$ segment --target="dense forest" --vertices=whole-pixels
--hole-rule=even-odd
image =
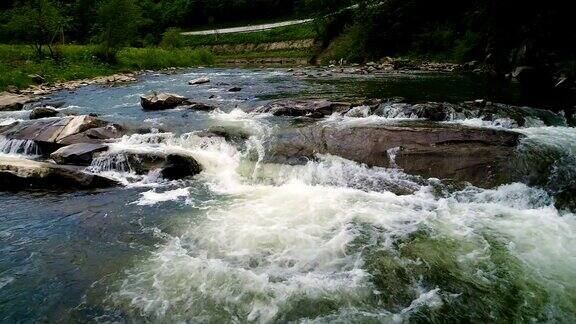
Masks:
[[[99,57],[111,61],[120,47],[129,45],[137,47],[155,46],[162,43],[163,37],[178,36],[178,31],[265,22],[301,17],[314,17],[319,51],[314,55],[332,59],[343,59],[349,62],[377,60],[385,56],[399,56],[425,58],[441,61],[470,62],[475,67],[481,66],[499,76],[517,73],[519,77],[538,81],[536,86],[556,84],[563,80],[572,80],[576,70],[576,34],[573,29],[569,1],[528,2],[518,0],[500,1],[496,0],[444,1],[408,0],[253,0],[141,0],[7,0],[0,3],[0,43],[20,43],[35,44],[40,57],[47,51],[53,56],[51,44],[102,44]]]
[[[3,13],[0,18],[0,22],[3,26],[0,36],[0,42],[9,42],[22,41],[11,31],[9,21],[23,8],[28,9],[53,4],[61,15],[66,18],[63,24],[67,36],[70,41],[82,43],[93,41],[98,32],[99,26],[99,8],[108,5],[118,9],[115,13],[121,12],[120,8],[128,6],[136,6],[140,14],[134,22],[138,27],[138,37],[136,41],[146,45],[159,42],[161,34],[169,27],[178,27],[184,29],[191,29],[207,26],[221,26],[258,21],[266,21],[310,15],[318,8],[323,1],[299,0],[188,0],[144,0],[140,1],[128,0],[10,0],[1,2],[0,7]],[[344,5],[350,1],[335,1],[336,6]]]

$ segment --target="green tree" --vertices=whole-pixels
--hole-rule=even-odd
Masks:
[[[181,33],[181,30],[178,28],[168,28],[166,32],[163,35],[161,43],[161,47],[168,49],[180,48],[184,47],[185,43],[184,37]]]
[[[47,45],[51,57],[55,58],[55,53],[53,49],[53,45],[60,36],[63,36],[64,31],[67,26],[68,21],[62,14],[58,8],[52,0],[32,0],[26,2],[22,5],[13,9],[9,14],[10,18],[7,24],[6,29],[12,32],[19,40],[32,43],[39,58],[43,56],[43,47]]]
[[[99,35],[98,35],[101,45],[101,47],[98,53],[99,58],[107,62],[115,62],[117,53],[124,47],[128,45],[135,40],[137,36],[138,28],[141,22],[141,10],[136,4],[134,0],[103,0],[97,10]]]

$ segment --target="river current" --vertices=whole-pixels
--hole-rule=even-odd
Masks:
[[[91,86],[48,96],[46,102],[65,102],[60,111],[81,114],[96,113],[103,119],[121,124],[156,128],[152,134],[124,136],[90,166],[88,170],[117,179],[125,186],[119,188],[74,192],[50,192],[44,191],[0,192],[0,322],[261,322],[291,322],[318,323],[432,321],[547,321],[574,322],[576,318],[576,216],[571,211],[556,208],[554,184],[576,182],[576,129],[568,127],[546,127],[536,123],[512,130],[526,135],[519,148],[528,156],[553,159],[551,176],[539,187],[514,182],[490,189],[452,186],[437,179],[424,179],[395,168],[372,168],[335,156],[324,155],[303,165],[264,164],[265,142],[271,133],[292,123],[289,119],[245,112],[275,98],[299,97],[352,98],[401,96],[411,101],[460,101],[480,98],[515,103],[514,91],[462,76],[419,73],[398,73],[377,77],[298,78],[285,69],[195,69],[172,75],[145,73],[137,83],[114,87]],[[122,152],[176,152],[192,156],[203,166],[203,172],[190,180],[167,181],[155,174],[138,175],[121,166]],[[138,99],[151,91],[170,92],[213,103],[220,108],[210,113],[183,109],[144,113]],[[194,132],[221,126],[252,135],[242,146],[219,138],[198,137]],[[33,156],[36,152],[31,144],[0,141],[0,154]],[[321,121],[327,123],[390,123],[390,118],[334,117]],[[0,124],[27,118],[29,111],[0,113]],[[507,127],[478,120],[453,120],[458,123],[480,127]],[[209,85],[189,86],[186,81],[202,76],[211,78]],[[409,188],[411,194],[397,195],[391,187]],[[227,92],[233,85],[243,88],[241,92]]]

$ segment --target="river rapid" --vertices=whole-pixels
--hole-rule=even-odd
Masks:
[[[576,322],[576,216],[571,210],[555,207],[557,188],[576,184],[576,129],[565,126],[548,127],[536,121],[521,127],[472,119],[457,119],[447,122],[489,128],[509,127],[525,136],[517,149],[530,161],[546,160],[547,175],[537,186],[516,182],[489,189],[453,184],[405,173],[397,168],[373,168],[336,156],[322,154],[302,165],[266,164],[266,142],[275,131],[292,126],[294,119],[246,112],[276,98],[319,97],[337,99],[403,97],[410,101],[460,101],[480,98],[513,103],[518,100],[514,90],[458,75],[405,72],[374,77],[364,76],[301,78],[284,69],[194,69],[171,75],[153,73],[142,75],[137,83],[114,87],[90,86],[73,91],[53,93],[45,102],[65,102],[60,111],[81,114],[95,113],[114,123],[155,128],[153,133],[125,136],[117,141],[87,169],[123,183],[120,188],[73,192],[28,191],[16,192],[0,191],[0,322],[260,322],[346,323],[350,322],[539,321]],[[184,180],[167,181],[154,172],[138,176],[122,163],[122,152],[172,152],[192,156],[204,169],[198,176]],[[149,112],[141,110],[139,97],[152,91],[177,93],[198,100],[209,100],[220,108],[209,113],[183,109]],[[200,137],[197,132],[213,127],[223,127],[251,135],[242,143],[217,137]],[[33,143],[0,141],[0,154],[32,157],[37,153]],[[390,123],[394,118],[330,116],[319,123]],[[27,119],[30,111],[0,112],[0,124]],[[186,81],[202,76],[212,79],[208,84],[189,86]],[[390,188],[406,188],[409,194],[399,194]],[[241,92],[228,92],[233,85],[243,88]]]

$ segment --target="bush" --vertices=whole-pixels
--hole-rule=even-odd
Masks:
[[[162,40],[160,44],[161,47],[167,49],[176,49],[181,48],[185,46],[185,42],[184,37],[181,33],[181,30],[177,28],[169,28],[163,35]]]

